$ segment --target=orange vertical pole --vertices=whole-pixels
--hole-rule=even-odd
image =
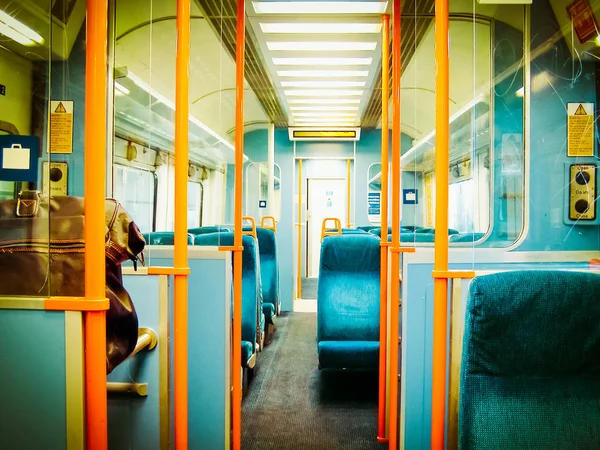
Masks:
[[[435,53],[437,69],[436,76],[436,161],[435,165],[436,193],[434,271],[448,271],[448,170],[449,158],[448,154],[449,144],[449,68],[448,45],[448,0],[435,0]],[[434,278],[434,289],[433,351],[431,449],[444,449],[446,390],[446,350],[447,328],[447,278]]]
[[[242,273],[242,196],[244,120],[244,83],[245,43],[245,2],[240,0],[237,5],[236,52],[236,95],[235,130],[235,175],[234,222],[234,304],[232,368],[233,372],[232,377],[233,386],[232,393],[232,449],[237,450],[241,448],[241,363]]]
[[[352,225],[351,220],[351,160],[347,158],[347,226],[349,229]]]
[[[85,242],[85,297],[90,300],[105,299],[105,216],[106,146],[106,134],[107,52],[107,0],[87,0],[85,106],[84,139],[85,153],[84,182],[85,200],[84,204],[85,224],[84,234]],[[107,422],[106,357],[106,312],[102,311],[86,312],[85,334],[86,421],[87,429],[87,449],[92,450],[104,450],[108,449]]]
[[[187,200],[188,156],[189,87],[190,29],[190,0],[177,0],[177,27],[175,136],[175,170],[174,265],[175,269],[184,269],[188,267],[187,237]],[[188,446],[188,279],[186,273],[175,273],[174,278],[174,415],[175,446],[176,450],[187,450]]]
[[[381,155],[381,206],[380,210],[381,234],[380,295],[380,329],[379,378],[378,441],[387,442],[386,429],[386,391],[387,381],[386,372],[387,350],[387,296],[388,232],[388,157],[389,129],[388,123],[389,93],[389,15],[385,14],[382,18],[382,120]]]
[[[302,161],[300,158],[298,161],[298,221],[297,225],[298,231],[298,258],[297,262],[298,266],[297,283],[297,298],[301,298],[302,292],[302,282],[301,284],[302,276],[301,272],[302,270],[301,266],[302,264],[302,198]]]
[[[393,7],[393,35],[392,44],[393,60],[392,64],[393,70],[392,99],[393,103],[392,126],[392,239],[391,247],[390,328],[390,398],[389,448],[396,449],[398,445],[398,349],[399,327],[399,286],[400,212],[399,208],[400,180],[400,146],[401,142],[400,115],[401,39],[401,0],[394,0]]]

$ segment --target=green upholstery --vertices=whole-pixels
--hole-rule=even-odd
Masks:
[[[463,234],[459,234],[451,235],[449,239],[449,242],[462,242],[460,243],[469,242],[474,242],[480,240],[486,234],[484,233],[467,233]]]
[[[327,238],[322,242],[318,290],[317,314],[318,320],[317,332],[319,363],[320,369],[378,369],[377,358],[373,357],[379,346],[380,247],[378,238],[369,233],[358,235],[344,235]]]
[[[253,354],[253,343],[248,341],[242,340],[241,345],[241,363],[242,367],[246,367],[248,363],[249,360]]]
[[[260,269],[263,300],[263,310],[265,317],[267,323],[274,323],[273,319],[280,303],[279,284],[279,270],[277,256],[277,249],[276,236],[273,230],[262,228],[257,228],[256,230],[259,247],[260,261]]]
[[[415,229],[415,233],[422,233],[435,234],[435,229],[433,228],[417,228],[419,229]],[[459,230],[451,229],[452,228],[448,229],[448,235],[455,235],[459,234]]]
[[[371,231],[379,229],[379,231],[381,227],[377,226],[370,225],[368,226],[359,226],[355,228],[360,229],[367,232],[371,232]]]
[[[231,230],[227,228],[220,226],[202,226],[204,227],[199,227],[188,229],[188,233],[189,233],[195,236],[197,235],[213,233],[226,232],[230,232]]]
[[[242,236],[243,253],[242,254],[242,340],[250,342],[253,347],[253,351],[257,349],[257,331],[262,313],[262,293],[260,287],[260,279],[258,251],[256,242],[253,237],[246,235]],[[193,241],[196,246],[233,246],[233,233],[228,232],[226,233],[216,233],[197,235]]]
[[[518,271],[482,276],[472,280],[467,301],[460,381],[459,418],[459,449],[600,449],[600,274],[559,271]]]
[[[144,233],[143,236],[145,240],[148,245],[174,245],[174,232],[152,232],[150,233]],[[187,237],[187,241],[188,245],[193,245],[193,240],[192,236],[188,234]]]
[[[409,232],[400,232],[400,242],[407,243],[433,243],[435,239],[434,234],[427,233]],[[388,242],[391,242],[391,234],[388,237]]]
[[[341,234],[364,234],[368,232],[366,231],[361,229],[347,228],[342,228],[341,230]],[[330,232],[336,232],[339,230],[336,228],[332,229],[328,229],[325,231]]]

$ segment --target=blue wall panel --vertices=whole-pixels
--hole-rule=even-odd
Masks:
[[[66,416],[65,317],[64,313],[33,310],[0,310],[0,421],[0,447],[6,449],[24,449],[64,450],[66,446]]]
[[[118,394],[109,394],[108,403],[108,414],[109,448],[117,450],[154,449],[159,449],[160,440],[159,393],[159,353],[158,346],[150,351],[143,351],[119,365],[108,377],[108,382],[135,382],[148,384],[148,397],[140,397]],[[159,331],[159,278],[155,276],[149,276],[125,275],[124,280],[124,286],[130,294],[137,312],[140,327],[152,328],[158,335]]]

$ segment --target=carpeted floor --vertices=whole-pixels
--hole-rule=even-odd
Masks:
[[[318,278],[302,278],[302,292],[301,299],[317,299],[318,283]]]
[[[377,374],[324,373],[317,370],[316,327],[316,313],[288,313],[277,318],[278,329],[273,342],[258,355],[257,374],[251,383],[248,395],[243,401],[242,418],[242,446],[243,450],[266,449],[329,449],[364,450],[385,448],[384,444],[378,444],[376,440],[377,426]]]

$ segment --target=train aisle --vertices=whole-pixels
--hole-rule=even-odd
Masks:
[[[243,450],[284,449],[345,449],[349,450],[380,449],[386,447],[376,442],[377,424],[377,374],[321,373],[317,367],[316,331],[317,319],[316,313],[295,313],[281,314],[278,318],[278,330],[273,341],[259,356],[258,372],[243,403],[242,418],[242,446]]]

